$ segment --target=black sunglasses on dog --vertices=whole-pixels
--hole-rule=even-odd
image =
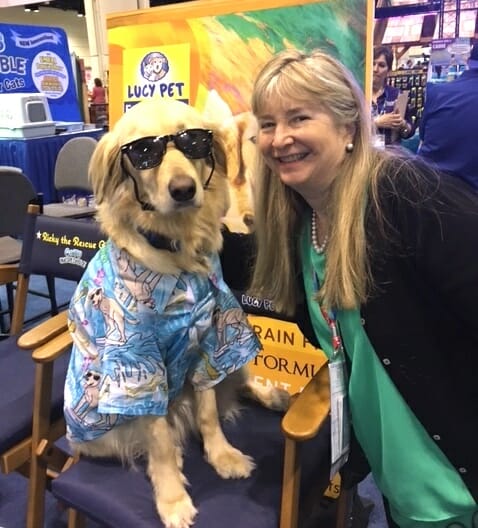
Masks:
[[[167,144],[172,141],[177,149],[181,151],[188,159],[198,159],[211,157],[212,153],[212,148],[213,132],[210,130],[195,128],[196,129],[186,129],[174,134],[162,136],[151,136],[138,139],[126,144],[121,147],[121,153],[127,156],[134,168],[138,170],[145,170],[160,166],[167,148]]]

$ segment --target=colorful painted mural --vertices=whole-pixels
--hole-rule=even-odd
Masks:
[[[110,122],[114,123],[129,106],[144,98],[157,96],[181,99],[203,111],[212,103],[216,108],[222,101],[222,110],[234,115],[248,110],[250,90],[256,73],[264,62],[275,52],[286,47],[295,47],[307,50],[320,47],[342,60],[352,71],[366,90],[367,43],[372,25],[372,14],[366,0],[307,1],[269,0],[260,3],[247,0],[241,1],[241,12],[236,12],[238,2],[219,0],[198,0],[184,4],[177,4],[117,15],[108,17],[108,35],[110,59]],[[159,77],[148,75],[154,68],[158,68]]]

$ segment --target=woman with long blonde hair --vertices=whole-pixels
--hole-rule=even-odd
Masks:
[[[273,301],[276,310],[295,318],[309,340],[324,350],[335,373],[344,381],[344,394],[334,405],[342,405],[344,416],[350,417],[352,433],[359,446],[332,446],[334,467],[339,467],[348,456],[350,467],[363,453],[385,499],[390,523],[404,527],[477,526],[478,473],[476,452],[478,311],[478,196],[470,189],[399,150],[374,148],[371,136],[372,126],[369,107],[355,78],[340,61],[319,50],[308,53],[290,49],[274,55],[258,75],[253,88],[252,109],[258,123],[255,222],[257,253],[250,292]],[[345,419],[337,432],[346,436],[347,423]]]

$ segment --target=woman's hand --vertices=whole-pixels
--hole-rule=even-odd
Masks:
[[[392,129],[399,130],[403,129],[406,125],[406,121],[401,117],[397,110],[396,112],[387,113],[379,115],[375,119],[375,123],[377,127],[382,128]]]

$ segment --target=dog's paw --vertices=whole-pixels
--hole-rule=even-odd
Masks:
[[[289,409],[290,403],[290,394],[284,389],[277,387],[270,387],[270,393],[267,399],[267,407],[273,410],[280,411],[285,411]]]
[[[197,511],[193,504],[191,499],[187,493],[180,499],[172,502],[158,501],[157,503],[157,507],[160,517],[166,528],[188,528],[194,524],[194,521]]]
[[[225,479],[238,478],[245,478],[249,477],[255,467],[255,464],[252,457],[244,454],[240,451],[232,446],[228,446],[227,448],[214,453],[210,453],[208,457],[209,462],[220,476]]]
[[[248,397],[258,402],[265,407],[277,411],[286,411],[290,405],[290,394],[284,389],[277,387],[269,386],[265,386],[249,379],[248,382],[244,385],[243,390],[244,396]]]

